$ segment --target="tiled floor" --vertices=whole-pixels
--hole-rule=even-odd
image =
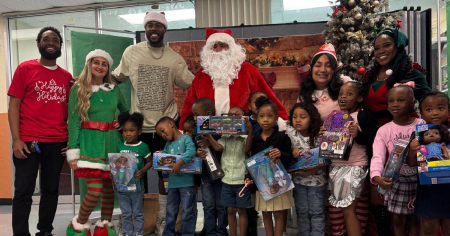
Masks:
[[[73,217],[71,204],[59,204],[57,212],[55,217],[54,224],[54,228],[53,234],[59,236],[64,236],[68,224]],[[11,214],[12,206],[0,206],[0,228],[1,236],[8,236],[12,235],[11,223]],[[38,205],[33,205],[29,220],[30,224],[30,232],[33,236],[36,232],[36,226],[38,219]],[[199,201],[198,205],[198,209],[197,230],[201,229],[203,225],[203,212],[202,205]],[[296,229],[288,227],[293,225],[289,220],[288,224],[287,235],[292,236],[296,235]],[[261,222],[258,227],[258,235],[265,235],[264,227]],[[96,217],[99,215],[94,213],[92,217]],[[78,204],[75,208],[78,209]],[[115,220],[116,225],[118,220]]]

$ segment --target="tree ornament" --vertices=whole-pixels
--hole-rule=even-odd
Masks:
[[[388,69],[387,71],[386,69],[386,75],[388,75],[389,76],[393,74],[393,70],[392,69]]]
[[[341,62],[339,62],[338,65],[338,69],[342,68],[343,67],[343,63]]]
[[[360,0],[361,3],[367,3],[367,0]]]
[[[399,29],[403,28],[402,27],[402,23],[401,25],[402,20],[401,19],[397,19],[397,24],[396,28]]]
[[[348,3],[349,6],[352,7],[356,5],[356,4],[355,0],[349,0]]]
[[[361,67],[357,69],[357,74],[362,75],[364,75],[366,73],[366,69],[363,67]]]
[[[372,30],[373,30],[373,34],[376,35],[378,34],[378,27],[376,26],[374,26]]]
[[[356,19],[354,20],[358,20],[358,21],[362,19],[362,15],[359,13],[357,13],[354,18]]]
[[[374,0],[372,4],[374,4],[372,5],[376,7],[380,5],[380,2],[376,0],[375,1]]]

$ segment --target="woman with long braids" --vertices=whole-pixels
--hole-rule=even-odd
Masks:
[[[108,158],[108,153],[117,153],[117,146],[120,141],[120,136],[116,129],[115,115],[117,110],[124,112],[128,111],[123,95],[112,81],[110,71],[113,61],[110,55],[105,51],[97,49],[86,55],[86,64],[77,81],[71,90],[69,100],[69,117],[68,121],[69,137],[69,149],[67,153],[67,160],[77,176],[86,180],[87,184],[87,193],[82,200],[79,212],[70,223],[66,232],[67,236],[91,236],[89,217],[99,201],[101,202],[101,219],[96,224],[93,236],[115,236],[116,234],[111,220],[114,206],[114,193],[110,176],[110,170]]]
[[[421,66],[416,63],[413,63],[405,51],[405,47],[408,46],[408,38],[396,29],[392,29],[388,28],[381,31],[376,38],[374,42],[374,51],[375,63],[373,69],[367,72],[365,76],[364,81],[368,91],[365,100],[365,107],[372,111],[380,126],[384,125],[392,120],[392,116],[387,109],[387,92],[396,83],[403,81],[413,81],[415,84],[414,97],[419,101],[425,94],[431,90],[422,72]],[[384,203],[383,196],[377,192],[377,186],[371,184],[371,195],[372,211],[377,224],[378,234],[388,236],[392,235],[390,228],[390,215]],[[412,111],[411,116],[419,117],[416,112]]]

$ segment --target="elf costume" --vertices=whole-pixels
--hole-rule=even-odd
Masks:
[[[119,134],[115,128],[115,113],[117,109],[121,112],[129,111],[123,96],[119,89],[113,84],[107,83],[100,85],[92,85],[92,94],[89,99],[90,105],[88,112],[89,121],[82,122],[76,108],[78,101],[77,93],[80,88],[78,83],[71,89],[69,100],[69,117],[68,121],[69,139],[69,149],[67,152],[67,160],[70,164],[73,160],[78,160],[77,165],[78,169],[74,173],[80,178],[85,178],[87,182],[87,193],[82,200],[79,212],[79,215],[75,216],[69,225],[66,232],[67,236],[90,236],[90,228],[89,217],[99,201],[101,201],[101,219],[96,223],[96,227],[93,235],[98,236],[116,235],[113,225],[111,221],[114,205],[114,192],[112,188],[112,181],[110,178],[110,168],[108,158],[108,153],[117,153],[117,144],[121,141]],[[96,57],[104,57],[112,66],[112,60],[108,53],[101,50],[96,50],[88,54],[85,62],[90,63],[90,59]]]

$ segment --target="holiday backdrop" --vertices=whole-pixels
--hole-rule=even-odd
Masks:
[[[301,81],[300,73],[303,65],[310,63],[312,57],[324,42],[324,37],[320,34],[313,35],[278,37],[242,39],[235,40],[246,49],[247,61],[259,69],[268,84],[274,91],[278,98],[285,106],[288,110],[297,102]],[[200,68],[200,59],[199,55],[206,41],[191,41],[189,42],[170,42],[168,45],[185,59],[190,71],[195,74]],[[179,88],[175,88],[176,101],[180,112],[181,110],[186,92]]]

